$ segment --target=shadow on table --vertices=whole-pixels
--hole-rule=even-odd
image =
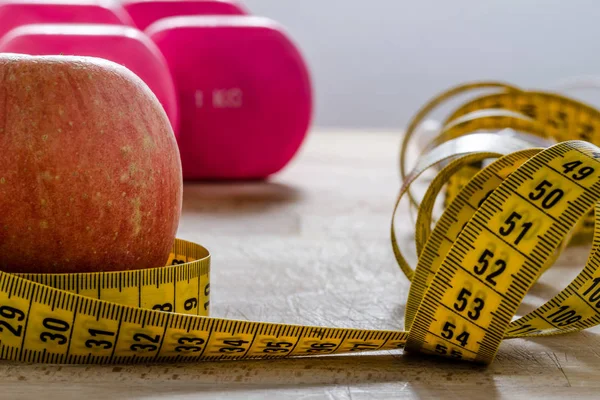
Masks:
[[[155,395],[162,393],[173,393],[173,389],[177,387],[177,393],[195,393],[207,396],[211,392],[248,392],[273,389],[282,390],[297,390],[300,394],[306,390],[317,393],[342,388],[349,390],[367,390],[370,386],[378,392],[423,394],[424,399],[436,393],[442,394],[450,388],[485,387],[487,398],[495,398],[494,373],[485,367],[468,363],[418,355],[379,353],[347,356],[328,356],[317,358],[305,358],[270,360],[206,362],[196,363],[107,366],[53,366],[0,364],[4,382],[18,380],[21,385],[50,383],[57,384],[61,382],[71,385],[82,383],[86,385],[108,385],[114,388],[125,385],[129,388],[151,388]]]
[[[563,354],[568,358],[575,359],[580,370],[586,370],[597,376],[599,372],[600,364],[600,354],[596,349],[600,347],[600,334],[589,330],[552,336],[536,337],[523,338],[532,344],[542,346],[546,349],[546,354],[550,355],[557,367],[562,368],[562,364],[558,357]]]
[[[304,197],[302,189],[281,183],[266,181],[254,181],[250,182],[221,182],[185,183],[183,197],[183,212],[202,213],[224,213],[233,212],[237,213],[244,212],[261,212],[266,208],[291,204],[301,201]]]

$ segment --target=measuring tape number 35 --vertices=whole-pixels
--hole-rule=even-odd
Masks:
[[[123,363],[250,359],[262,359],[401,349],[490,364],[504,338],[552,335],[585,329],[600,323],[600,234],[594,228],[600,221],[600,149],[589,142],[600,135],[600,111],[563,96],[540,92],[528,92],[506,84],[481,82],[453,88],[434,99],[417,113],[404,137],[400,155],[403,182],[393,214],[403,198],[410,200],[412,210],[417,212],[415,242],[418,257],[414,269],[397,240],[392,220],[391,242],[398,265],[411,282],[405,317],[405,331],[348,329],[221,319],[208,316],[210,289],[209,278],[210,254],[203,246],[177,239],[174,243],[168,266],[136,271],[66,274],[11,274],[0,272],[0,358],[9,360],[50,363]],[[585,267],[570,284],[541,307],[519,318],[514,317],[527,291],[576,237],[592,240],[592,248]],[[479,90],[489,91],[475,96],[454,110],[408,173],[405,154],[419,124],[435,107],[456,96]],[[433,167],[438,172],[420,200],[409,190],[420,175]],[[433,212],[438,195],[444,192],[444,210],[434,224]]]

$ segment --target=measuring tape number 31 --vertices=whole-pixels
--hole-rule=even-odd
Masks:
[[[176,239],[168,266],[135,271],[65,274],[12,274],[0,272],[0,358],[9,360],[45,363],[123,363],[250,359],[262,359],[401,349],[490,364],[504,338],[552,335],[585,329],[600,323],[600,234],[593,228],[599,226],[600,210],[600,149],[589,142],[600,135],[600,111],[561,95],[539,92],[528,92],[506,84],[481,82],[453,88],[434,99],[417,113],[404,137],[400,153],[402,184],[394,212],[402,199],[409,199],[413,211],[417,211],[415,245],[418,257],[413,269],[397,241],[393,221],[391,227],[391,242],[398,265],[411,282],[405,317],[405,331],[350,329],[245,321],[208,317],[210,253],[198,244]],[[566,288],[539,308],[519,318],[514,317],[523,298],[539,277],[576,238],[593,239],[591,252],[583,270]],[[405,164],[410,140],[422,120],[439,105],[457,96],[485,89],[454,110],[409,173]],[[420,200],[409,190],[420,175],[433,167],[438,172]],[[444,210],[434,224],[433,211],[438,195],[444,193]]]

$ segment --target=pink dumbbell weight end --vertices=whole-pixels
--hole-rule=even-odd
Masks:
[[[134,26],[133,21],[120,4],[90,0],[80,0],[73,2],[54,0],[2,0],[0,4],[0,38],[15,27],[29,24],[40,23],[94,23],[113,24]]]
[[[266,177],[278,171],[288,163],[300,147],[309,127],[312,113],[312,94],[309,73],[300,53],[279,25],[266,18],[247,16],[226,17],[175,17],[159,20],[145,31],[163,53],[172,73],[180,104],[180,134],[178,140],[182,161],[184,179],[253,179]]]

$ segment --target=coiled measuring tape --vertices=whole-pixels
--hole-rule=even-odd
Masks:
[[[412,282],[406,309],[406,331],[366,330],[243,321],[208,317],[210,252],[198,244],[176,239],[167,266],[137,271],[67,274],[11,274],[0,272],[0,358],[28,362],[67,363],[107,363],[172,362],[304,356],[400,349],[490,364],[503,338],[552,335],[584,329],[600,323],[600,234],[596,229],[588,261],[578,276],[556,296],[534,311],[511,322],[527,291],[578,231],[589,227],[581,224],[595,208],[591,226],[600,226],[600,148],[578,138],[593,140],[600,130],[600,114],[595,109],[559,95],[523,91],[510,86],[484,83],[458,87],[439,97],[417,114],[402,146],[403,153],[420,120],[445,99],[474,88],[492,88],[499,93],[483,95],[460,106],[443,125],[439,135],[424,152],[410,172],[401,164],[403,182],[393,214],[404,197],[417,209],[415,243],[418,259],[415,269],[409,263],[391,225],[392,247],[400,268]],[[422,173],[434,167],[439,171],[420,200],[409,189]],[[501,134],[505,127],[560,142],[548,147],[536,147],[522,137]],[[446,207],[434,225],[433,221],[434,205],[439,194],[445,190]]]

